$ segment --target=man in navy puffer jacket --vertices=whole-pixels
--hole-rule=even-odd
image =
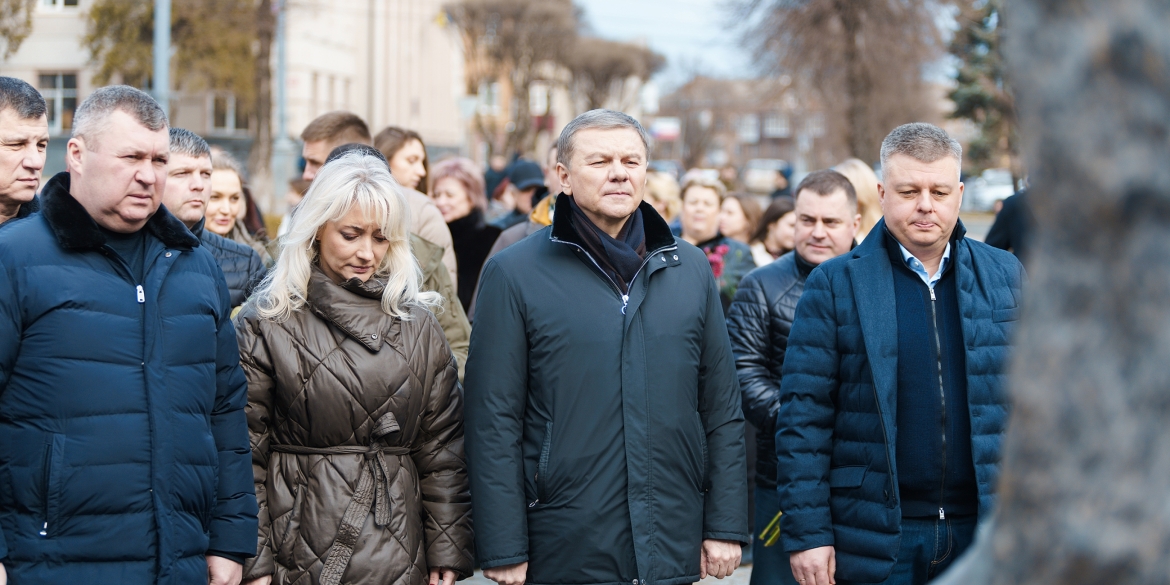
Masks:
[[[810,274],[792,326],[783,370],[776,439],[783,544],[797,580],[805,585],[857,583],[923,584],[940,574],[971,542],[977,521],[992,511],[1008,405],[1003,386],[1004,368],[1026,274],[1013,255],[969,239],[958,219],[963,190],[959,177],[961,147],[942,130],[928,124],[908,124],[895,129],[882,144],[883,181],[879,186],[884,218],[856,250],[822,264]]]
[[[161,203],[200,240],[202,246],[213,256],[223,272],[229,291],[232,309],[242,305],[256,285],[263,279],[267,272],[261,257],[249,246],[221,236],[205,228],[205,212],[211,193],[212,160],[210,146],[202,137],[186,129],[171,127],[169,131],[170,141],[170,154],[167,172],[168,177]]]
[[[42,192],[42,211],[0,231],[0,561],[11,584],[238,584],[243,560],[254,553],[257,525],[246,417],[246,381],[240,369],[225,280],[212,257],[182,223],[159,205],[166,178],[168,143],[166,115],[149,95],[123,85],[98,89],[78,109],[66,156],[68,172],[53,177]]]

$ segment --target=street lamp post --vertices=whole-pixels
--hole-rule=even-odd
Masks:
[[[296,155],[294,142],[287,135],[286,49],[287,5],[286,0],[276,0],[277,19],[276,32],[276,76],[274,88],[276,99],[276,134],[273,144],[271,167],[273,194],[282,193],[281,189],[285,188],[289,179],[294,173],[293,162]],[[283,198],[274,196],[276,206],[283,207],[284,203]]]
[[[153,56],[153,79],[152,88],[155,99],[169,116],[169,64],[171,49],[171,0],[154,0]]]

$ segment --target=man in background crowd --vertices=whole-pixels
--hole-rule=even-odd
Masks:
[[[795,584],[787,554],[775,539],[775,521],[780,510],[776,484],[776,455],[775,444],[776,416],[780,408],[781,375],[789,335],[796,309],[809,273],[823,262],[852,249],[860,220],[854,188],[848,179],[836,171],[822,170],[809,174],[796,188],[794,250],[751,272],[741,281],[729,310],[728,329],[735,358],[745,417],[756,427],[757,457],[756,461],[755,520],[756,533],[752,545],[753,564],[751,585],[763,585],[776,583]]]
[[[205,140],[189,130],[178,128],[170,128],[170,157],[168,162],[166,186],[162,198],[163,205],[193,233],[213,256],[223,272],[229,289],[231,306],[235,308],[243,304],[253,288],[266,274],[265,266],[257,252],[247,245],[227,239],[204,228],[206,207],[210,194],[210,180],[212,169],[210,148]]]
[[[49,140],[46,103],[40,93],[26,82],[10,77],[0,77],[0,226],[11,219],[27,217],[39,208],[35,197],[41,182],[41,176],[46,160],[46,152]]]

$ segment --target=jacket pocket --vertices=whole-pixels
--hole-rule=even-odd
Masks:
[[[993,310],[992,314],[993,322],[1006,322],[1017,321],[1019,317],[1019,307],[1013,307],[1013,308]]]
[[[844,466],[831,469],[829,473],[829,487],[832,489],[852,489],[861,487],[867,468],[866,466]]]
[[[291,509],[287,515],[287,522],[284,527],[279,529],[274,525],[273,537],[277,539],[272,543],[278,562],[288,567],[293,566],[294,543],[299,529],[300,515],[304,497],[304,486],[298,483],[294,485],[293,503]]]
[[[552,439],[553,423],[550,421],[546,423],[545,435],[543,440],[535,478],[537,494],[537,500],[533,504],[546,500],[547,496],[546,490],[547,480],[547,474],[551,448]]]
[[[54,534],[60,515],[62,483],[62,470],[64,462],[65,435],[55,433],[50,435],[50,439],[46,446],[45,464],[44,513],[43,524],[39,536],[48,537]]]

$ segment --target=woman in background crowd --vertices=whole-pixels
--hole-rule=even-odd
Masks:
[[[721,206],[720,217],[720,233],[732,239],[753,246],[757,243],[753,238],[757,230],[758,224],[762,214],[762,210],[756,198],[748,194],[742,193],[733,193],[724,198]],[[771,261],[761,261],[753,249],[753,260],[758,267]]]
[[[760,219],[755,233],[753,237],[752,252],[757,264],[762,266],[761,262],[768,263],[777,259],[794,248],[794,242],[796,218],[794,211],[794,200],[790,197],[783,196],[774,198]]]
[[[268,241],[262,215],[252,198],[245,182],[242,166],[231,154],[217,147],[212,147],[211,152],[213,170],[211,177],[211,192],[206,210],[206,218],[205,229],[229,239],[247,245],[257,252],[266,265],[270,267],[274,261],[266,248]]]
[[[391,126],[384,129],[375,136],[374,145],[389,161],[392,176],[403,186],[427,194],[428,190],[427,178],[429,173],[429,164],[424,143],[421,136],[416,132],[398,127]]]
[[[670,174],[661,172],[648,172],[645,193],[645,198],[668,224],[672,226],[676,225],[681,207],[680,187],[678,182]]]
[[[246,561],[243,578],[248,585],[307,583],[326,585],[400,583],[419,585],[468,577],[474,569],[469,485],[463,446],[462,398],[456,379],[456,365],[431,308],[441,300],[436,292],[420,292],[420,270],[410,250],[407,202],[381,159],[354,153],[324,165],[294,215],[277,264],[235,321],[243,368],[248,381],[248,418],[260,523],[256,557]]]
[[[682,189],[681,238],[698,247],[706,254],[718,286],[725,314],[740,280],[745,274],[756,267],[748,245],[720,234],[719,229],[721,205],[726,194],[722,182],[701,177],[695,177],[686,182]]]
[[[861,242],[882,217],[882,213],[877,186],[879,180],[871,167],[858,159],[853,158],[843,161],[832,169],[846,176],[853,185],[857,195],[858,212],[861,216],[861,223],[856,238],[857,242]]]
[[[439,162],[433,170],[431,196],[451,231],[458,270],[457,293],[466,313],[469,309],[478,283],[479,275],[491,249],[502,230],[485,222],[484,211],[486,206],[483,175],[476,164],[465,158],[452,158]]]

